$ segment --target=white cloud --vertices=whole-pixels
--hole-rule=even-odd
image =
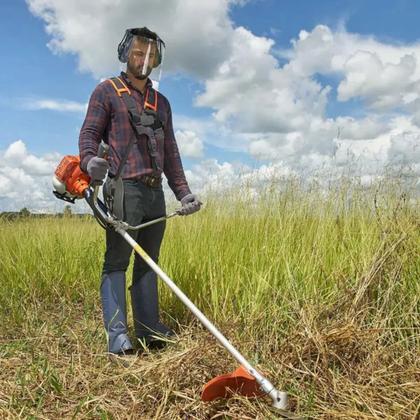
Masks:
[[[26,146],[22,140],[18,140],[11,144],[10,144],[4,154],[4,159],[11,161],[16,160],[16,161],[20,161],[25,157],[27,153]]]
[[[338,98],[343,101],[353,98],[359,97],[371,107],[381,109],[394,107],[406,103],[408,95],[419,93],[420,67],[420,43],[394,45],[377,41],[374,37],[348,33],[344,28],[334,32],[326,26],[318,25],[311,32],[301,31],[297,40],[292,41],[293,48],[288,51],[283,51],[282,55],[290,60],[287,65],[294,73],[303,77],[310,77],[316,73],[325,74],[334,74],[344,79],[340,81],[338,89]]]
[[[350,140],[366,140],[375,138],[388,130],[388,123],[373,117],[369,117],[357,119],[350,117],[337,117],[333,123],[333,129],[337,127],[337,137]]]
[[[404,121],[393,120],[390,128],[391,142],[385,134],[371,141],[343,141],[335,156],[328,156],[315,152],[307,153],[299,159],[300,165],[298,169],[292,169],[289,162],[277,162],[254,167],[209,159],[202,160],[191,168],[185,171],[188,181],[193,192],[203,195],[208,192],[224,193],[230,188],[245,187],[250,196],[257,196],[262,187],[266,186],[267,182],[281,185],[284,178],[300,176],[304,180],[318,174],[320,182],[327,182],[330,178],[344,173],[348,175],[359,176],[363,174],[362,181],[367,182],[374,180],[381,172],[385,164],[390,163],[397,164],[399,168],[408,168],[414,173],[420,173],[420,154],[418,143],[420,136],[420,128],[415,135],[399,130],[399,126],[416,129],[406,118]],[[53,173],[61,158],[57,153],[36,156],[28,152],[26,145],[21,139],[8,146],[6,150],[0,152],[0,211],[17,211],[25,207],[34,212],[54,212],[61,211],[66,203],[55,198],[52,193],[52,179]],[[79,200],[72,207],[73,212],[91,212],[83,200]],[[173,195],[166,186],[167,197],[175,209],[179,204],[175,204]],[[42,166],[42,170],[31,169],[30,164],[35,161]]]
[[[101,78],[117,70],[116,47],[126,27],[144,25],[154,28],[167,43],[168,50],[164,68],[174,71],[183,71],[198,77],[204,87],[195,99],[196,105],[213,108],[213,120],[174,119],[181,151],[185,156],[202,157],[203,143],[237,151],[242,151],[291,171],[340,170],[347,165],[354,172],[369,175],[389,165],[408,159],[419,142],[420,112],[420,43],[396,45],[378,41],[373,37],[349,33],[343,28],[334,31],[322,24],[309,31],[301,31],[287,51],[277,51],[273,39],[254,35],[250,30],[235,26],[229,17],[229,6],[242,1],[217,0],[175,0],[148,2],[144,0],[127,0],[123,2],[98,1],[89,3],[79,0],[68,2],[57,0],[26,0],[32,12],[43,19],[51,39],[50,46],[55,52],[77,54],[80,68]],[[335,98],[342,103],[357,98],[360,102],[359,117],[344,115],[328,117],[327,106]],[[233,170],[229,165],[213,161],[204,167],[223,174]],[[205,179],[198,167],[189,175]],[[279,65],[278,56],[288,61],[283,65]],[[319,74],[328,77],[320,83]]]
[[[0,197],[3,197],[9,194],[13,191],[13,185],[12,181],[8,176],[4,175],[0,172]]]
[[[387,152],[389,162],[396,165],[404,167],[404,166],[408,166],[414,169],[416,173],[420,175],[420,129],[412,127],[411,130],[397,132],[390,136],[390,146]]]
[[[64,100],[46,99],[26,99],[22,101],[21,106],[26,109],[33,110],[50,110],[62,112],[73,112],[80,113],[84,114],[87,109],[87,103],[81,103],[73,101]]]
[[[88,2],[84,0],[75,0],[68,2],[57,0],[26,0],[31,12],[44,20],[47,33],[52,37],[48,45],[56,54],[69,53],[78,55],[80,70],[93,73],[97,77],[108,76],[119,69],[116,50],[125,30],[133,27],[146,26],[158,33],[167,44],[164,68],[173,71],[184,71],[201,77],[210,75],[216,66],[222,62],[230,53],[229,49],[230,45],[229,40],[232,30],[232,25],[228,15],[229,4],[242,2],[223,0],[156,0],[152,2],[145,0],[127,0],[121,1],[99,0]]]
[[[234,152],[241,152],[246,151],[246,146],[249,141],[247,137],[242,135],[239,133],[234,133],[229,128],[210,117],[204,118],[194,118],[179,114],[174,114],[174,123],[177,131],[192,131],[200,138],[203,143],[215,146],[222,149]]]
[[[240,174],[248,170],[245,166],[229,163],[231,162],[219,162],[215,159],[208,159],[202,161],[191,169],[185,171],[185,174],[191,189],[196,193],[203,194],[210,191],[221,192],[240,183]],[[167,195],[171,198],[171,192]]]
[[[17,211],[24,207],[28,208],[32,211],[61,211],[65,202],[59,202],[52,193],[52,179],[54,171],[61,158],[58,153],[50,153],[43,156],[36,156],[28,151],[25,143],[21,140],[17,140],[9,145],[6,150],[0,151],[0,211]],[[86,206],[79,204],[75,206],[75,211],[79,211]]]
[[[235,164],[228,162],[220,162],[215,159],[206,159],[185,172],[189,184],[193,192],[198,193],[199,197],[205,199],[209,193],[217,198],[233,192],[238,199],[244,199],[255,198],[269,185],[276,185],[281,187],[285,179],[297,175],[287,167],[280,163],[264,165],[256,168],[240,164]],[[167,190],[167,196],[170,202],[173,195]],[[171,202],[172,207],[177,205]]]
[[[322,92],[321,86],[315,82],[308,80],[294,90],[289,74],[277,68],[277,62],[270,52],[273,41],[265,38],[257,37],[244,28],[240,27],[235,30],[232,38],[233,44],[233,50],[230,56],[219,68],[214,77],[205,81],[205,90],[197,99],[197,105],[215,108],[215,118],[220,123],[231,124],[233,130],[237,132],[287,132],[295,129],[304,123],[305,119],[302,115],[306,108],[311,102],[314,110],[319,107],[322,97],[328,92]]]
[[[211,107],[215,110],[214,119],[230,130],[233,138],[241,133],[244,146],[253,157],[274,162],[281,162],[293,169],[307,172],[319,168],[341,167],[356,159],[353,169],[370,173],[373,169],[378,170],[393,161],[389,156],[390,138],[402,130],[401,119],[390,120],[390,110],[395,115],[403,109],[409,113],[420,101],[417,93],[420,75],[417,58],[420,54],[420,45],[406,46],[395,46],[378,43],[375,39],[347,33],[345,29],[335,32],[324,26],[316,26],[312,32],[302,31],[290,50],[280,54],[290,60],[283,67],[279,66],[271,50],[273,42],[265,38],[257,37],[243,28],[236,28],[233,37],[233,53],[218,69],[214,76],[205,81],[205,89],[196,100],[198,105]],[[334,118],[327,118],[326,107],[331,96],[332,87],[319,83],[316,79],[317,73],[335,76],[338,80],[337,98],[342,102],[359,96],[367,105],[363,117],[338,116]],[[405,132],[417,129],[412,124]],[[420,121],[417,113],[414,122]],[[382,152],[378,157],[378,146]],[[419,140],[414,134],[414,142]]]
[[[179,149],[180,147],[181,156],[184,157],[199,158],[203,156],[203,144],[201,140],[194,131],[187,130],[185,131],[179,130],[175,133]]]
[[[341,82],[338,88],[338,99],[344,101],[356,97],[365,98],[372,108],[388,108],[397,106],[404,103],[403,99],[405,95],[411,91],[413,87],[412,78],[416,69],[416,60],[414,55],[404,55],[397,64],[383,62],[376,52],[357,51],[345,62],[343,70],[346,78]]]
[[[21,140],[17,140],[7,148],[3,156],[3,164],[8,166],[10,168],[18,168],[25,172],[22,174],[37,175],[49,175],[53,168],[53,163],[59,158],[58,154],[48,156],[48,158],[40,158],[28,153],[25,143]]]

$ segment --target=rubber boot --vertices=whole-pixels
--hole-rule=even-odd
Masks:
[[[165,341],[158,338],[159,337],[167,338],[173,336],[174,332],[168,327],[163,324],[159,321],[159,313],[158,288],[156,274],[152,271],[147,271],[141,278],[134,281],[130,289],[134,324],[135,332],[136,336],[143,344],[152,348],[161,347],[165,345]]]
[[[100,291],[102,303],[104,325],[107,333],[108,343],[108,352],[117,354],[128,353],[134,349],[127,334],[126,299],[126,292],[125,288],[126,284],[125,271],[119,271],[103,274]]]

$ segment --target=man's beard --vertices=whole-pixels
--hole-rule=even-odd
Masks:
[[[140,80],[145,80],[149,76],[152,71],[152,68],[149,66],[145,75],[141,74],[139,70],[136,69],[132,64],[128,63],[127,65],[128,69],[133,76],[137,79]],[[143,66],[140,66],[140,68],[141,70]]]

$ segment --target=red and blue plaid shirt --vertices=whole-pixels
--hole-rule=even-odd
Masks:
[[[128,146],[131,137],[135,134],[129,119],[128,111],[124,102],[117,94],[111,83],[107,80],[98,85],[93,92],[90,99],[85,120],[80,132],[79,143],[79,150],[82,170],[87,171],[87,163],[92,157],[96,156],[99,144],[102,138],[109,146],[109,161],[111,174],[116,174],[121,160]],[[166,97],[157,91],[158,109],[158,115],[163,125],[164,131],[164,139],[156,138],[158,154],[157,161],[160,171],[154,170],[147,146],[147,138],[144,134],[137,143],[133,144],[121,175],[123,179],[134,179],[144,175],[161,176],[162,169],[166,177],[169,185],[178,200],[190,193],[173,130],[171,107]],[[132,85],[126,74],[122,72],[121,76],[131,92],[141,112],[144,105],[144,95]],[[153,84],[149,79],[146,88]]]

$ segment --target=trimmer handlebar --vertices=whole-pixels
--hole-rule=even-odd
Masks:
[[[108,157],[109,145],[107,144],[102,140],[100,144],[98,149],[97,156],[101,158],[105,158],[106,159]]]
[[[115,218],[108,210],[102,201],[98,200],[99,184],[91,182],[90,186],[85,191],[84,195],[87,202],[91,208],[100,225],[105,228],[108,226],[114,228],[118,227],[124,230],[139,230],[156,223],[161,222],[172,217],[179,215],[179,210],[164,216],[136,226],[132,226],[122,221]],[[109,145],[102,141],[101,142],[98,149],[97,157],[106,158],[108,155]]]

